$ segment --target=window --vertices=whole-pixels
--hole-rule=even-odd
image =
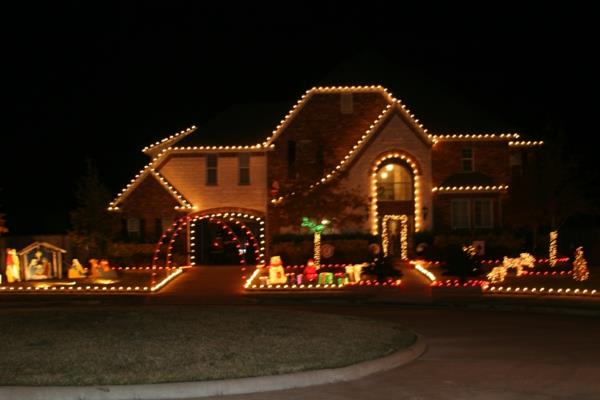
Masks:
[[[474,228],[493,228],[493,203],[492,199],[475,199],[474,202]]]
[[[413,198],[412,176],[405,167],[395,163],[389,163],[382,167],[378,172],[377,180],[378,190],[378,201],[411,201]]]
[[[127,232],[127,236],[131,238],[136,238],[140,236],[140,219],[136,218],[128,218],[126,224]]]
[[[473,151],[471,147],[467,147],[462,149],[461,154],[461,164],[463,172],[471,172],[474,170],[473,163]]]
[[[287,156],[288,164],[288,178],[293,179],[297,178],[296,177],[296,141],[292,140],[288,140],[288,158]]]
[[[250,185],[250,154],[239,154],[238,158],[239,180],[239,185]]]
[[[340,98],[340,110],[342,114],[352,114],[353,112],[353,95],[350,91],[350,93],[341,93]]]
[[[453,199],[451,203],[451,223],[452,229],[461,229],[470,228],[470,201],[467,199]]]
[[[217,172],[218,160],[216,154],[210,154],[206,156],[206,185],[212,186],[217,185]]]

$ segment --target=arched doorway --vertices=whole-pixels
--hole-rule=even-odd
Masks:
[[[391,151],[380,155],[374,163],[371,172],[371,186],[372,190],[371,203],[371,211],[372,233],[376,235],[381,234],[385,255],[397,256],[406,259],[411,248],[413,233],[421,229],[421,220],[419,214],[415,211],[420,209],[420,170],[418,164],[412,156],[400,151]]]
[[[153,261],[153,266],[174,266],[204,264],[264,264],[265,240],[265,231],[263,218],[254,214],[237,212],[198,212],[180,218],[164,231],[156,246]]]

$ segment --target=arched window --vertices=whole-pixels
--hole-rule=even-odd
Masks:
[[[388,163],[380,168],[377,173],[378,201],[413,201],[413,186],[411,174],[407,168],[397,163]]]

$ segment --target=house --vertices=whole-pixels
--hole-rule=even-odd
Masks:
[[[280,233],[297,231],[301,225],[297,214],[312,204],[313,217],[328,210],[326,203],[332,203],[337,215],[328,215],[338,232],[359,231],[382,236],[384,251],[407,258],[413,247],[413,236],[418,231],[487,230],[505,226],[507,219],[504,206],[511,193],[511,181],[518,177],[525,161],[542,145],[542,141],[522,141],[518,133],[430,133],[403,103],[381,86],[354,86],[350,87],[318,87],[308,90],[291,108],[280,104],[246,105],[232,107],[201,128],[192,127],[165,138],[143,149],[151,160],[110,204],[109,210],[120,213],[128,236],[158,239],[154,263],[174,263],[173,252],[185,254],[189,263],[211,262],[227,253],[228,245],[240,262],[264,262],[271,238]]]

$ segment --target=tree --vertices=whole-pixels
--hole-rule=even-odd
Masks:
[[[118,219],[106,209],[110,199],[110,194],[101,182],[97,170],[89,157],[85,162],[85,166],[83,174],[77,183],[75,189],[75,194],[77,205],[76,209],[71,212],[71,218],[72,230],[68,233],[75,245],[88,256],[99,258],[106,258],[111,243],[116,238],[119,231]]]
[[[277,215],[280,222],[281,226],[297,226],[304,216],[319,221],[326,219],[330,221],[332,227],[336,229],[360,226],[365,221],[368,209],[364,198],[340,187],[338,182],[331,182],[325,185],[322,185],[306,193],[299,193],[289,199],[282,205],[277,207]]]

